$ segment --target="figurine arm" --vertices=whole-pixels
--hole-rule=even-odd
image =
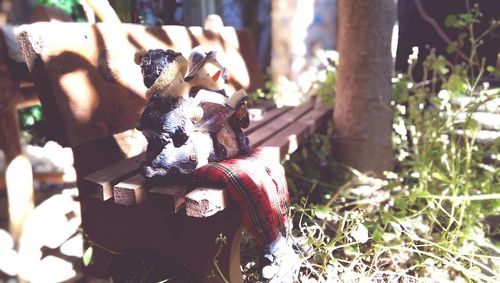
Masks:
[[[161,120],[162,129],[161,134],[164,139],[171,139],[175,147],[179,147],[186,143],[189,137],[194,131],[194,126],[192,121],[187,117],[185,112],[181,108],[177,108],[165,114],[164,114]]]
[[[248,127],[250,122],[248,110],[247,105],[248,96],[245,90],[241,89],[232,95],[229,99],[229,105],[236,110],[231,118],[237,126],[244,129]]]

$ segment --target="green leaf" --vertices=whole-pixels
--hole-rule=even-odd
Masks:
[[[443,86],[445,88],[453,92],[463,92],[466,88],[466,84],[461,76],[457,74],[452,74],[448,80]]]
[[[458,37],[458,40],[457,41],[461,44],[459,45],[463,45],[465,39],[467,38],[468,34],[464,32],[462,33],[460,33]]]
[[[395,204],[400,210],[405,211],[407,208],[407,199],[405,198],[396,198],[394,202]]]
[[[35,124],[35,120],[33,116],[28,113],[24,115],[23,114],[21,121],[22,119],[22,127],[24,128],[28,128],[34,125]]]
[[[320,219],[324,219],[328,217],[330,213],[330,209],[328,207],[324,206],[316,206],[314,209],[314,213],[316,217]]]
[[[298,173],[303,175],[304,174],[302,170],[299,165],[295,163],[291,163],[292,169]]]
[[[373,241],[377,242],[381,240],[384,234],[384,229],[379,225],[377,225],[373,233],[372,232],[372,237]]]
[[[450,15],[446,17],[444,25],[448,28],[452,27],[456,27],[457,23],[458,23],[458,19],[456,15]]]
[[[31,107],[30,112],[31,114],[36,121],[40,121],[42,119],[43,115],[42,111],[40,106],[36,106],[32,108]]]
[[[478,135],[477,134],[481,129],[480,123],[475,120],[471,119],[467,125],[468,130],[474,135]]]
[[[464,14],[460,14],[459,17],[464,23],[475,23],[479,22],[474,16],[474,15],[470,13],[466,13]]]
[[[493,66],[487,66],[486,68],[487,72],[491,73],[495,72],[496,68]]]
[[[436,59],[434,63],[433,62],[433,67],[434,69],[442,74],[447,74],[449,71],[448,67],[447,69],[447,64],[450,62],[444,57],[445,56],[439,55]]]
[[[436,172],[432,172],[431,176],[436,179],[441,181],[449,183],[450,182],[449,178],[445,175],[438,171],[434,171]]]
[[[92,264],[93,262],[93,248],[94,247],[90,246],[85,251],[82,258],[84,266],[88,266]]]
[[[454,41],[452,42],[447,46],[447,50],[446,48],[447,53],[451,53],[450,54],[455,52],[458,48],[458,42]]]

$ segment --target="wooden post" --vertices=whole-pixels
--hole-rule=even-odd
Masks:
[[[19,82],[14,79],[7,63],[8,61],[7,46],[4,40],[4,34],[0,29],[0,79],[0,104],[0,149],[4,150],[6,157],[7,164],[22,151],[19,142],[19,130],[17,116],[17,110],[14,101],[14,99],[19,89]]]
[[[18,120],[17,109],[14,105],[10,105],[0,110],[0,148],[4,151],[6,159],[7,164],[11,161],[17,156],[21,153],[21,147],[19,141],[19,136],[20,132],[18,124]],[[0,88],[0,94],[4,91]]]
[[[33,192],[33,179],[31,165],[28,159],[21,155],[21,147],[19,139],[20,134],[17,109],[15,99],[19,89],[19,82],[14,79],[7,64],[8,60],[7,50],[3,35],[0,31],[0,76],[2,79],[0,81],[0,147],[5,153],[7,167],[6,172],[6,184],[9,207],[9,219],[10,231],[17,245],[22,231],[22,226],[25,219],[33,209],[34,205]]]
[[[7,194],[9,206],[9,229],[11,234],[17,245],[19,244],[19,240],[22,234],[24,222],[33,210],[34,206],[33,179],[31,164],[27,158],[21,155],[19,155],[11,161],[6,170],[6,174]]]

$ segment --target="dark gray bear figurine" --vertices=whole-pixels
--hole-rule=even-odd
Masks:
[[[144,84],[149,88],[146,94],[148,101],[142,114],[138,129],[142,131],[148,142],[145,163],[143,167],[143,175],[148,178],[160,175],[166,175],[170,172],[190,173],[200,165],[207,162],[212,149],[211,139],[202,133],[194,133],[195,128],[192,119],[192,113],[185,107],[187,88],[182,79],[187,68],[187,61],[182,55],[171,50],[156,49],[137,53],[136,62],[140,65],[144,80]],[[205,147],[196,146],[194,136],[197,142],[204,142]]]
[[[221,130],[237,112],[239,108],[235,107],[218,93],[210,91],[205,91],[194,99],[188,96],[188,85],[183,81],[187,68],[187,61],[182,55],[171,50],[163,50],[157,49],[138,52],[135,59],[136,63],[140,65],[144,80],[144,84],[148,87],[146,94],[148,100],[142,114],[138,128],[142,131],[148,142],[145,161],[142,174],[147,178],[158,176],[164,176],[174,172],[185,174],[190,173],[209,162],[216,162],[228,158],[227,151],[238,152],[238,143],[234,135],[220,135]],[[231,144],[235,145],[222,148],[217,138],[223,139],[221,144]],[[234,102],[236,106],[241,105]]]

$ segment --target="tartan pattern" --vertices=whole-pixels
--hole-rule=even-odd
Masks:
[[[216,184],[221,185],[225,187],[231,199],[239,205],[243,225],[254,237],[262,247],[270,243],[281,233],[285,234],[285,225],[288,220],[288,216],[290,205],[290,201],[283,167],[277,162],[272,162],[266,160],[260,149],[256,148],[249,157],[240,157],[227,160],[216,163],[210,163],[196,170],[195,174],[196,178]]]

